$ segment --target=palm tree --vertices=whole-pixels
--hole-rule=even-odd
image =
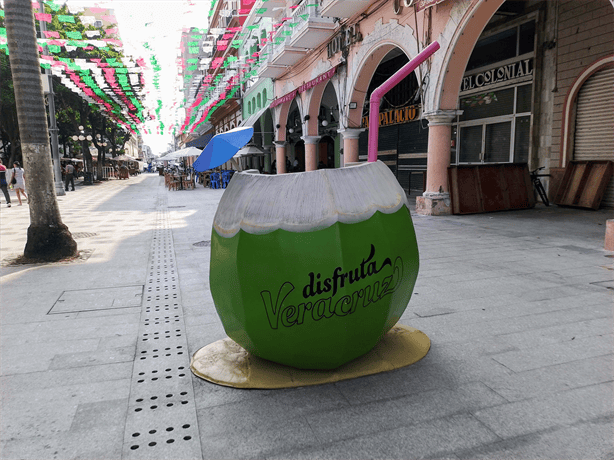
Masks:
[[[77,255],[77,245],[67,227],[62,222],[55,193],[54,178],[52,168],[46,112],[44,103],[33,13],[31,0],[4,0],[5,16],[10,62],[12,71],[21,141],[22,154],[30,203],[30,222],[24,254],[25,258],[52,261]]]

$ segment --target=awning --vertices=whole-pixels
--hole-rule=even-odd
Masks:
[[[240,123],[239,127],[247,126],[248,127],[253,127],[254,125],[262,115],[269,107],[266,107],[253,114],[246,119],[245,119]]]
[[[194,147],[202,150],[209,142],[215,133],[212,131],[200,137],[185,144],[186,147]]]

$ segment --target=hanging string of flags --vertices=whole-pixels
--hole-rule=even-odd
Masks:
[[[192,133],[210,118],[214,111],[235,95],[240,86],[257,74],[257,69],[268,56],[269,52],[255,51],[250,47],[263,49],[269,43],[273,45],[279,44],[292,34],[292,30],[308,19],[310,14],[296,11],[293,17],[284,17],[269,30],[262,23],[239,27],[212,28],[197,35],[191,34],[181,51],[186,51],[186,55],[197,55],[183,60],[179,58],[178,63],[186,86],[194,77],[186,71],[225,69],[225,74],[218,73],[214,78],[210,72],[200,77],[199,89],[192,102],[186,109],[185,119],[179,131]],[[256,0],[241,3],[250,8],[243,8],[238,11],[239,16],[248,16]],[[254,11],[254,16],[267,16],[271,8],[261,7]],[[226,52],[230,49],[252,49],[240,56]],[[220,10],[220,16],[229,17],[237,14],[229,10]],[[217,0],[212,0],[209,17],[215,12]],[[316,3],[304,5],[304,8],[315,7]],[[217,51],[227,55],[213,57]],[[300,5],[294,5],[289,8],[296,10]],[[204,58],[197,58],[203,54],[211,56]]]
[[[35,18],[39,21],[55,24],[57,30],[43,31],[43,37],[38,39],[41,68],[50,69],[52,74],[58,77],[62,84],[91,104],[95,104],[107,113],[109,117],[133,133],[138,133],[138,126],[143,123],[145,110],[138,96],[144,86],[143,67],[125,58],[98,57],[76,58],[67,58],[60,55],[80,49],[87,51],[115,52],[117,56],[121,56],[122,41],[115,38],[118,28],[111,25],[116,24],[116,17],[104,14],[109,10],[102,8],[92,7],[87,10],[94,14],[103,14],[98,17],[85,15],[76,12],[72,14],[59,14],[64,6],[50,0],[43,3],[52,12],[40,13],[40,2],[32,2]],[[9,54],[6,32],[6,28],[0,27],[0,51]],[[71,30],[70,24],[81,25],[89,30]],[[96,21],[103,21],[108,25],[90,30],[98,25]],[[0,17],[4,17],[4,10],[0,9]],[[94,53],[103,57],[106,53]],[[47,52],[43,55],[44,47]]]

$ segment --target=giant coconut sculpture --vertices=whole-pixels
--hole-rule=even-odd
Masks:
[[[222,197],[214,219],[211,243],[210,285],[215,306],[228,336],[252,354],[277,363],[304,369],[334,369],[369,352],[397,322],[408,305],[417,278],[419,262],[417,243],[405,193],[388,167],[377,159],[377,128],[369,131],[369,162],[350,167],[271,176],[245,173],[235,174]],[[370,126],[378,127],[379,102],[382,96],[440,47],[435,41],[372,93],[370,103]]]

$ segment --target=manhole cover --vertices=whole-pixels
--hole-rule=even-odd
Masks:
[[[210,240],[204,240],[206,241],[201,241],[193,244],[194,246],[199,247],[209,247],[211,244]]]
[[[75,232],[77,233],[72,233],[72,237],[76,239],[93,237],[98,235],[97,233],[79,232]]]
[[[134,307],[140,307],[143,293],[143,285],[134,285],[121,287],[64,291],[60,297],[55,303],[48,314],[69,313],[98,310],[103,310]]]

